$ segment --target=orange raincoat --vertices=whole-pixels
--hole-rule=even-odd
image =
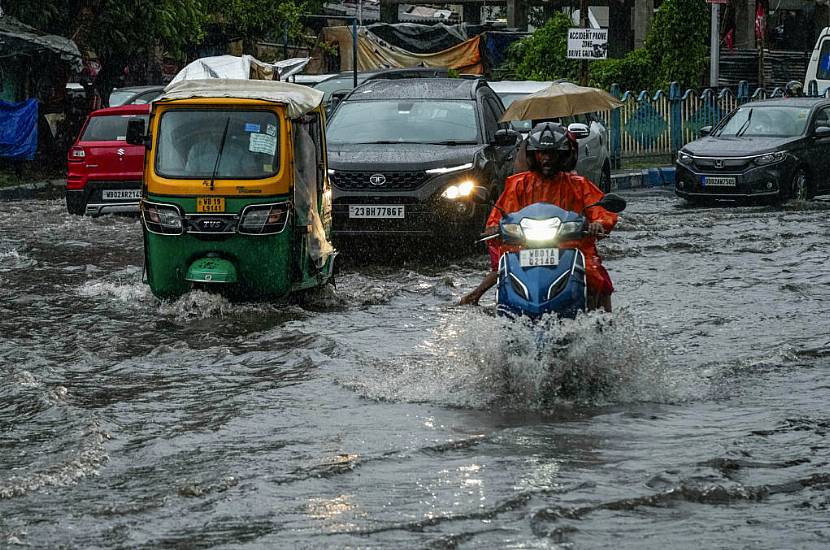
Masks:
[[[544,177],[539,172],[526,171],[509,177],[506,181],[505,189],[495,204],[505,212],[512,213],[536,202],[546,202],[567,210],[581,213],[586,206],[597,202],[604,196],[603,192],[586,178],[572,173],[560,172],[551,177]],[[567,244],[566,247],[574,247],[582,251],[586,260],[586,278],[588,287],[598,293],[610,293],[614,290],[609,275],[603,266],[596,248],[596,237],[587,237],[579,241]],[[584,215],[591,222],[599,222],[607,233],[611,231],[618,221],[618,216],[600,207],[595,207],[587,210]],[[514,248],[503,245],[500,241],[491,240],[489,244],[492,267],[494,271],[498,269],[498,260],[503,253]],[[494,207],[487,221],[487,227],[497,227],[502,216],[500,211]]]

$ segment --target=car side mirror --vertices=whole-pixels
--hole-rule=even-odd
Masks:
[[[830,127],[826,126],[819,126],[815,128],[814,135],[817,138],[823,138],[830,137]]]
[[[608,193],[599,201],[586,207],[585,210],[592,207],[599,206],[610,212],[617,213],[622,212],[626,207],[626,201],[620,196],[612,193]]]
[[[699,137],[704,137],[710,135],[712,131],[713,127],[710,125],[706,126],[704,126],[699,129],[698,134]]]
[[[521,137],[521,134],[512,129],[501,129],[496,131],[493,143],[497,146],[513,146],[517,144]]]
[[[137,119],[135,120],[130,120],[127,125],[126,140],[128,144],[135,145],[145,145],[145,121],[142,119]]]
[[[590,130],[587,124],[580,123],[573,123],[568,126],[568,130],[578,139],[584,139],[590,136]]]

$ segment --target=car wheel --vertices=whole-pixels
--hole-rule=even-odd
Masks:
[[[798,167],[794,173],[790,187],[790,198],[799,201],[805,201],[813,199],[814,191],[808,174],[804,167]]]
[[[604,193],[609,193],[611,190],[611,185],[612,183],[610,166],[606,163],[603,167],[602,172],[600,178],[599,186],[600,190]]]

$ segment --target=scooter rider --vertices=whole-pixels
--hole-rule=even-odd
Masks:
[[[503,212],[511,213],[536,202],[546,202],[570,211],[581,212],[588,206],[598,202],[605,194],[586,178],[570,172],[575,165],[578,152],[575,141],[569,137],[569,132],[559,124],[550,121],[535,125],[527,139],[527,145],[529,170],[509,177],[503,191],[491,213],[486,224],[487,229],[497,227]],[[588,220],[588,236],[574,245],[586,256],[586,280],[588,288],[588,309],[596,309],[600,307],[610,312],[613,285],[596,249],[596,238],[610,232],[617,222],[618,216],[600,207],[592,207],[583,213]],[[479,286],[461,299],[461,304],[477,304],[481,296],[498,281],[498,260],[504,250],[500,240],[495,239],[488,241],[492,270],[484,279]]]

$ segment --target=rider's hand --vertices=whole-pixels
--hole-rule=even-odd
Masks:
[[[478,293],[474,291],[462,297],[458,305],[478,305],[481,294]]]
[[[588,227],[588,236],[604,236],[605,232],[604,228],[601,223],[597,222],[591,222]]]

